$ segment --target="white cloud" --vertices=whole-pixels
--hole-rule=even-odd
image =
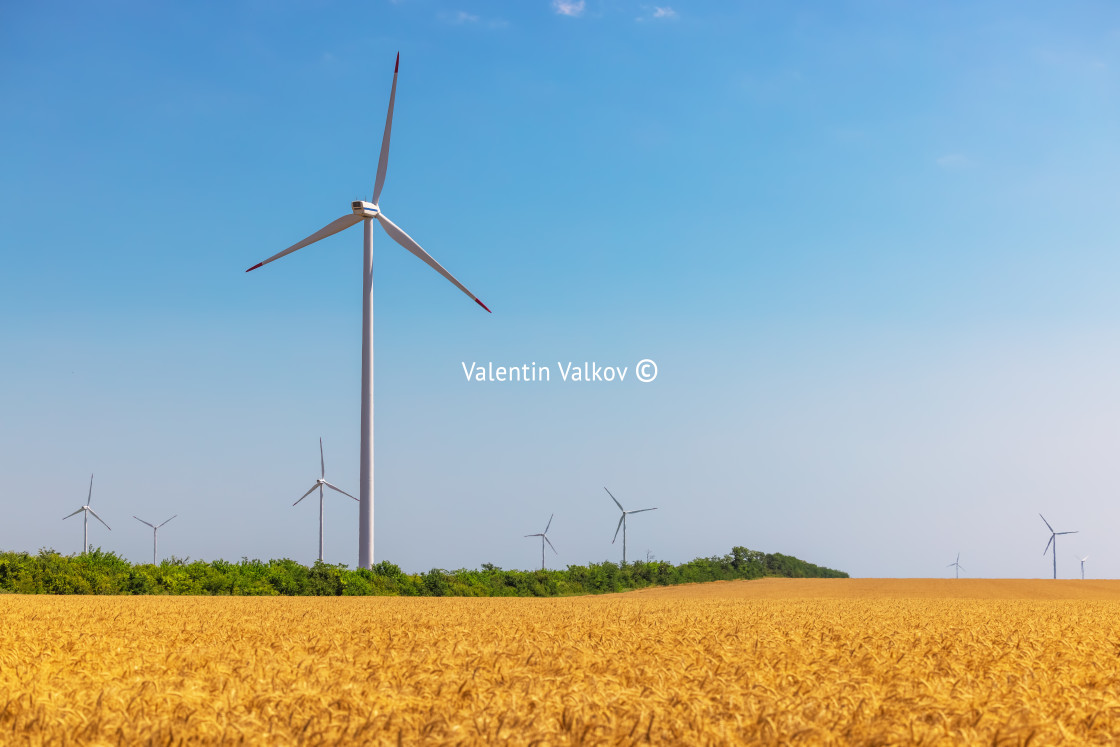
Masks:
[[[648,21],[674,21],[678,19],[678,13],[671,6],[653,6],[643,5],[641,8],[643,15],[636,17],[635,20],[640,23]]]
[[[441,12],[438,17],[443,22],[459,25],[469,23],[475,23],[479,21],[479,16],[461,10],[453,13]]]
[[[677,16],[677,12],[669,6],[661,7],[655,6],[653,10],[653,19],[675,19]]]
[[[558,14],[574,17],[580,16],[583,12],[585,8],[585,0],[553,0],[552,6]]]

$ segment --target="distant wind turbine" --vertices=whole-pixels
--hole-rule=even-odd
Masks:
[[[1043,555],[1053,546],[1053,577],[1056,581],[1056,536],[1075,533],[1079,533],[1076,531],[1055,532],[1040,512],[1040,516],[1048,528],[1051,532],[1051,536],[1046,547],[1044,550]]]
[[[959,559],[960,553],[958,553],[955,561],[946,567],[956,567],[956,578],[959,579],[959,574],[960,570],[964,570],[959,564]]]
[[[1078,558],[1074,557],[1079,560],[1081,568],[1081,579],[1084,580],[1085,578],[1085,563],[1088,559],[1089,555],[1081,558]]]
[[[93,510],[89,504],[91,503],[92,491],[93,475],[91,472],[91,477],[88,496],[86,504],[74,512],[64,517],[63,520],[80,513],[84,512],[83,533],[83,553],[87,552],[89,547],[88,538],[88,517],[91,514],[111,531],[111,529]]]
[[[383,137],[371,202],[355,201],[351,203],[351,211],[299,242],[246,270],[251,271],[358,223],[363,223],[364,239],[361,404],[360,477],[358,567],[371,568],[373,561],[374,514],[373,448],[374,444],[373,421],[373,298],[372,268],[373,222],[377,221],[392,239],[444,277],[488,312],[488,308],[433,258],[414,240],[381,212],[378,201],[384,184],[386,174],[399,61],[398,53]]]
[[[323,561],[324,557],[323,553],[324,535],[324,493],[323,488],[327,487],[355,500],[361,502],[356,498],[325,480],[325,459],[323,453],[322,439],[320,437],[321,465],[321,476],[311,488],[292,505],[295,506],[318,488],[319,494],[319,546],[318,557],[319,561]]]
[[[554,514],[551,515],[545,530],[541,533],[525,535],[525,537],[541,537],[542,557],[542,571],[545,570],[545,542],[554,552],[554,554],[558,554],[555,548],[547,537],[547,533],[550,527]]]
[[[634,514],[647,511],[657,510],[657,507],[630,511],[626,511],[618,501],[605,486],[605,490],[619,508],[622,514],[613,539],[612,544],[617,540],[618,533],[621,528],[623,536],[623,555],[622,562],[624,566],[626,562],[626,545],[627,541],[626,532],[626,522],[628,514]]]
[[[132,517],[154,529],[153,530],[153,565],[157,564],[157,553],[158,529],[168,523],[178,515],[174,515],[159,525],[154,525],[134,515]]]

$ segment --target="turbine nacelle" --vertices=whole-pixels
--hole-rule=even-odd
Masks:
[[[379,206],[375,203],[363,201],[352,201],[352,207],[353,213],[360,216],[376,218],[380,213]]]

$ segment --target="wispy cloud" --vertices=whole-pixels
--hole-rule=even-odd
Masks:
[[[643,14],[635,19],[637,22],[654,21],[674,21],[678,19],[678,12],[669,6],[641,6]]]
[[[557,14],[573,17],[578,17],[585,11],[585,0],[553,0],[552,5]]]
[[[438,19],[444,22],[455,25],[459,25],[471,23],[477,23],[479,20],[479,16],[461,10],[456,12],[442,12],[438,14]]]
[[[938,166],[946,170],[959,170],[972,166],[972,161],[963,154],[955,153],[940,156],[936,161]]]

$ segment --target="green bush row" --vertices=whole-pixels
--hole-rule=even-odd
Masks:
[[[728,556],[699,558],[677,566],[666,562],[636,562],[620,565],[607,561],[586,566],[569,565],[565,570],[513,571],[486,564],[481,569],[448,571],[437,569],[418,574],[406,574],[397,566],[384,560],[368,570],[317,562],[309,568],[289,559],[194,562],[173,557],[158,564],[133,565],[114,553],[95,548],[84,554],[64,556],[49,548],[34,555],[24,552],[0,552],[0,592],[33,594],[366,596],[373,595],[428,596],[561,596],[615,592],[661,585],[765,577],[846,578],[848,574],[808,563],[792,556],[758,552],[735,546]]]

